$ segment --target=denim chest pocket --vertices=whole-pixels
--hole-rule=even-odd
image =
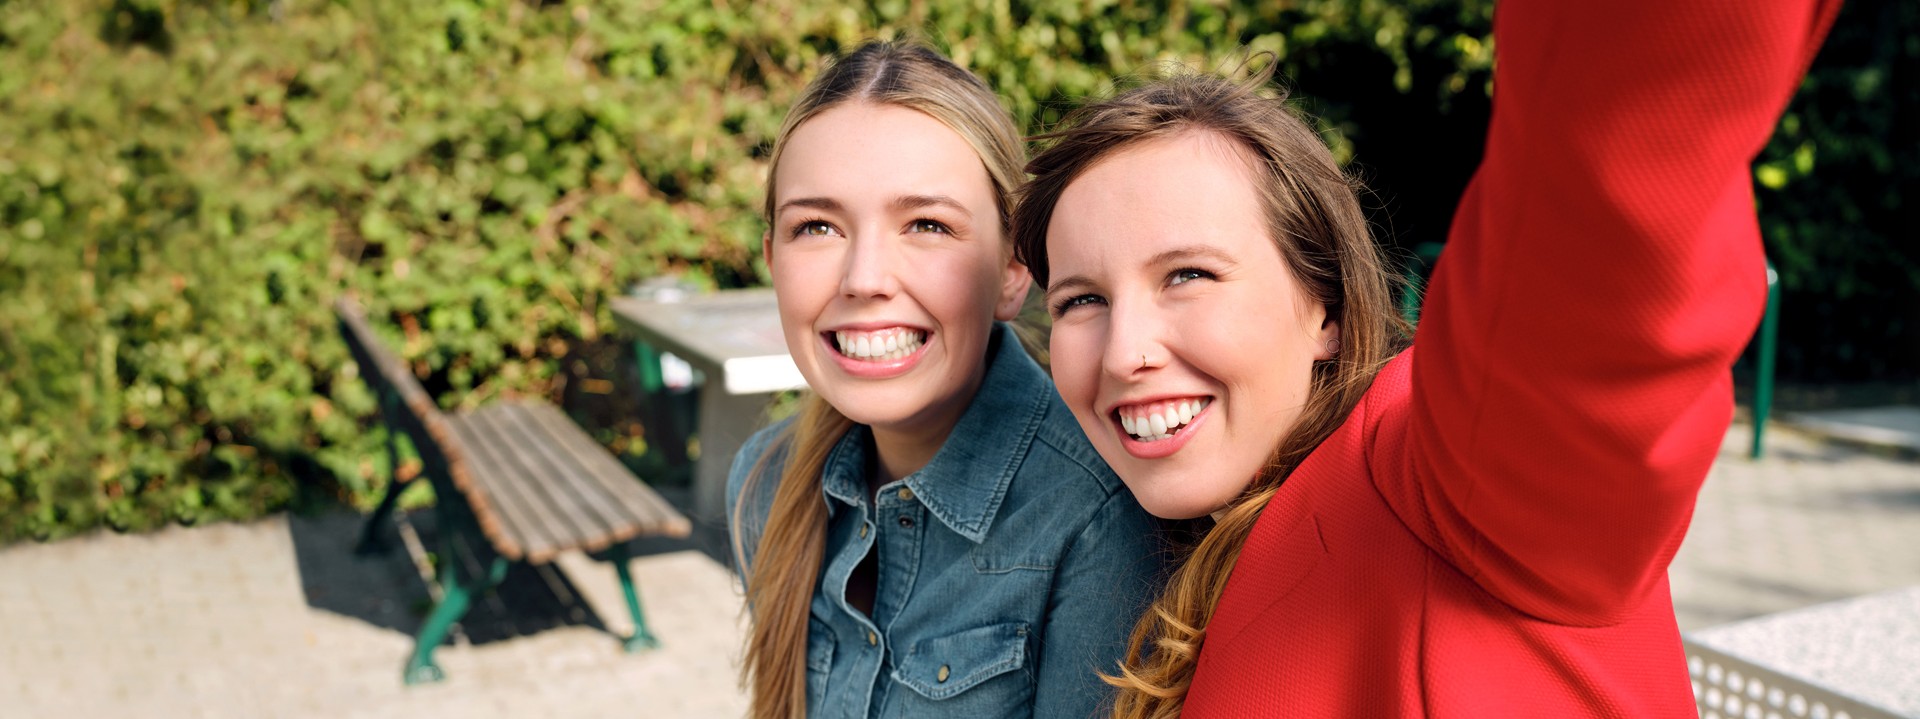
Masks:
[[[817,706],[824,700],[826,688],[831,669],[835,646],[835,635],[826,623],[815,617],[809,617],[807,642],[806,665],[807,694],[810,706]]]
[[[1006,574],[1016,570],[1047,571],[1054,569],[1060,547],[1059,543],[1042,540],[1037,541],[1028,535],[1025,541],[1013,541],[1005,537],[992,537],[968,550],[969,559],[977,574]]]
[[[915,642],[897,662],[892,674],[893,679],[913,691],[904,698],[901,716],[919,716],[935,711],[948,716],[1003,716],[1027,714],[1033,693],[1033,673],[1028,649],[1031,632],[1028,623],[1012,622],[972,628]]]

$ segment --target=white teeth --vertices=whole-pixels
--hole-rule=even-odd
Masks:
[[[1203,398],[1176,402],[1162,407],[1160,411],[1137,416],[1127,413],[1120,413],[1119,418],[1123,429],[1138,440],[1148,442],[1163,440],[1172,437],[1175,431],[1189,423],[1207,407],[1211,400]]]
[[[914,353],[924,342],[924,336],[921,332],[902,328],[898,330],[883,330],[884,334],[872,334],[843,331],[837,331],[832,335],[839,353],[852,358],[868,361],[889,361],[904,358]]]

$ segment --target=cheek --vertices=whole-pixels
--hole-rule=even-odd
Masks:
[[[837,292],[841,278],[838,253],[815,251],[775,250],[778,254],[769,261],[769,271],[774,289],[779,297],[809,298]]]
[[[1271,392],[1293,383],[1294,378],[1304,383],[1311,370],[1311,350],[1292,316],[1275,308],[1275,302],[1242,297],[1207,310],[1206,317],[1191,317],[1180,324],[1189,340],[1185,343],[1200,350],[1188,355],[1225,384]]]
[[[771,280],[777,300],[780,320],[790,344],[801,338],[812,334],[814,324],[837,293],[839,286],[839,273],[819,256],[824,253],[789,252],[781,255],[770,267]],[[799,351],[797,346],[789,349]]]
[[[1049,346],[1050,364],[1055,381],[1062,398],[1076,415],[1092,411],[1100,372],[1102,342],[1097,329],[1087,324],[1056,325],[1051,332]]]
[[[966,251],[946,251],[922,253],[910,260],[901,280],[911,291],[917,301],[952,331],[977,324],[983,329],[992,321],[992,311],[998,299],[1000,279],[996,257],[991,253],[979,253],[968,247]]]

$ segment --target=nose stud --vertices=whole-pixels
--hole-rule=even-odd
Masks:
[[[1140,369],[1147,369],[1147,356],[1143,353]]]

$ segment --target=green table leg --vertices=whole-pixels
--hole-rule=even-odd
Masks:
[[[1753,413],[1754,417],[1754,431],[1749,458],[1758,459],[1763,456],[1764,434],[1769,417],[1772,400],[1777,343],[1778,316],[1780,311],[1780,295],[1777,273],[1769,261],[1767,268],[1768,293],[1765,313],[1760,330],[1760,342]]]
[[[631,636],[624,640],[624,648],[627,653],[634,653],[659,647],[659,641],[648,629],[629,567],[629,555],[625,543],[616,543],[610,552],[610,557],[615,566],[635,628]]]

